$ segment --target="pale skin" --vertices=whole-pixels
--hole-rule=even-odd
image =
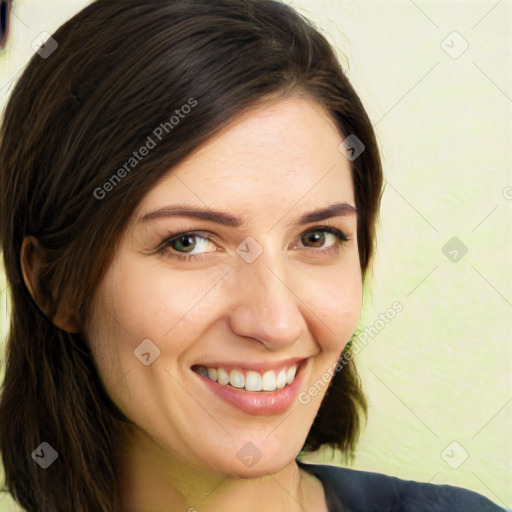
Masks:
[[[337,147],[343,138],[325,110],[312,99],[295,96],[263,106],[240,117],[161,180],[143,199],[124,233],[119,250],[94,296],[93,313],[82,330],[97,362],[100,377],[113,401],[137,427],[122,441],[116,461],[119,467],[123,509],[127,512],[211,512],[219,510],[313,512],[328,510],[321,481],[298,468],[295,459],[307,436],[327,387],[305,404],[296,399],[284,413],[266,415],[248,414],[214,394],[190,367],[204,361],[276,362],[298,357],[308,360],[299,392],[305,392],[333,366],[356,327],[361,310],[362,281],[357,242],[357,214],[348,207],[331,217],[298,225],[292,225],[301,216],[337,203],[356,207],[349,162]],[[242,219],[242,226],[236,227],[187,216],[163,216],[140,222],[147,213],[177,205],[225,212]],[[147,338],[161,351],[148,367],[134,356],[134,350]],[[264,251],[250,264],[235,251],[248,236],[253,238]],[[250,442],[262,453],[259,461],[248,468],[236,454]],[[157,249],[168,237],[198,230],[187,250],[179,240],[158,253]],[[33,267],[22,257],[26,283],[33,286]],[[346,236],[345,242],[319,227],[337,228]],[[60,327],[75,331],[77,327],[59,318]],[[173,258],[171,254],[200,256],[186,261]]]

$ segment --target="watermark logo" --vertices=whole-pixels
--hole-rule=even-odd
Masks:
[[[31,457],[41,468],[46,469],[58,458],[58,453],[48,442],[43,442],[32,452]]]
[[[138,345],[134,351],[134,355],[146,366],[149,366],[160,356],[161,352],[159,348],[149,339],[145,339]]]
[[[249,236],[236,248],[236,251],[239,255],[244,261],[249,264],[255,261],[263,252],[263,248],[253,237]]]
[[[45,59],[49,57],[58,47],[58,43],[51,36],[48,32],[42,32],[32,41],[31,46],[34,51],[38,53],[41,58]]]
[[[441,453],[441,458],[453,469],[457,469],[469,458],[469,454],[461,444],[456,441],[452,441]]]
[[[442,248],[442,252],[451,262],[456,263],[460,261],[468,251],[468,247],[457,237],[452,237]]]
[[[357,159],[361,155],[365,149],[364,144],[356,135],[352,134],[347,137],[339,144],[338,149],[348,160],[353,161]]]
[[[260,450],[251,442],[247,442],[237,453],[238,458],[246,467],[251,468],[262,458],[262,454]]]
[[[449,57],[453,59],[457,59],[469,48],[469,44],[459,32],[453,30],[441,43],[441,47]]]

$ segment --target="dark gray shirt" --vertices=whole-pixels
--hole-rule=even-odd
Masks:
[[[323,484],[329,512],[505,512],[505,510],[480,494],[461,488],[448,485],[441,485],[404,480],[383,474],[363,471],[322,464],[310,464],[302,463],[297,459],[300,468],[316,476]]]

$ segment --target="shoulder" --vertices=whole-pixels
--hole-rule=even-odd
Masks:
[[[489,512],[506,512],[487,498],[475,492],[458,487],[447,485],[441,485],[405,480],[383,474],[321,464],[308,464],[298,461],[299,467],[313,474],[322,481],[331,511],[358,512]]]

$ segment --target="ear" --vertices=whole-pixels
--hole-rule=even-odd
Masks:
[[[23,238],[20,257],[20,262],[23,278],[29,292],[34,301],[49,320],[56,326],[64,331],[77,333],[79,330],[79,326],[69,304],[60,304],[55,318],[50,318],[41,303],[39,292],[39,277],[41,268],[42,254],[43,250],[37,239],[34,236],[30,235]]]

